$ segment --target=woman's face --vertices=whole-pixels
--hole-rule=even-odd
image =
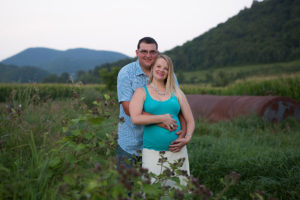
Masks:
[[[153,77],[158,80],[166,80],[168,76],[169,67],[168,66],[167,62],[162,58],[158,58],[155,63],[153,67]]]

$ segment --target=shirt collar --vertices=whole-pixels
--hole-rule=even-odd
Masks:
[[[136,69],[136,73],[134,73],[138,76],[141,75],[145,75],[146,77],[146,75],[142,69],[139,63],[139,60],[137,60],[136,63],[137,68]]]

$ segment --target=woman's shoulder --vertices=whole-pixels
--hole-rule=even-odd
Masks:
[[[186,99],[184,92],[178,87],[176,91],[175,97],[176,96],[178,101],[180,102],[178,103],[182,103],[183,100],[184,102],[185,97]]]
[[[136,94],[139,95],[145,95],[146,94],[145,89],[145,87],[139,87],[141,88],[137,88],[135,91]]]
[[[133,96],[131,100],[139,100],[137,99],[141,100],[145,100],[146,94],[143,87],[139,87],[141,88],[137,88],[135,91]]]

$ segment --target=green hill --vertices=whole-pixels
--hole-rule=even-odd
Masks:
[[[71,49],[64,51],[46,48],[29,48],[13,56],[2,61],[2,63],[16,65],[21,67],[24,66],[34,66],[45,70],[52,73],[59,74],[66,72],[70,74],[74,74],[79,70],[87,71],[94,68],[95,66],[100,65],[105,63],[114,62],[121,59],[128,58],[128,56],[117,52],[109,51],[99,51],[81,48]]]
[[[290,61],[300,58],[300,0],[266,0],[262,2],[253,1],[251,8],[246,8],[230,19],[205,33],[182,45],[170,50],[165,53],[171,56],[177,69],[188,70],[202,69],[236,65],[257,64]]]

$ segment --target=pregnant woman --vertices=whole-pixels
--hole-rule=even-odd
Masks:
[[[173,152],[169,151],[171,143],[178,138],[177,131],[181,129],[178,114],[181,111],[186,121],[187,131],[185,138],[182,138],[184,144],[188,144],[191,139],[195,125],[193,115],[187,100],[184,94],[175,83],[174,76],[174,69],[171,59],[165,55],[158,55],[157,59],[150,73],[148,85],[142,88],[138,88],[135,92],[130,103],[130,113],[133,124],[140,125],[145,125],[144,129],[142,159],[142,166],[157,175],[159,175],[163,170],[159,164],[160,152],[165,151],[164,157],[167,157],[168,162],[172,163],[180,158],[184,158],[184,162],[181,169],[187,171],[188,175],[190,174],[188,157],[186,145],[178,152]],[[170,129],[168,130],[157,126],[158,123],[163,123]],[[177,124],[178,126],[176,131],[169,131]],[[182,177],[179,177],[181,184],[185,184]],[[143,111],[153,114],[151,115],[143,114]]]

